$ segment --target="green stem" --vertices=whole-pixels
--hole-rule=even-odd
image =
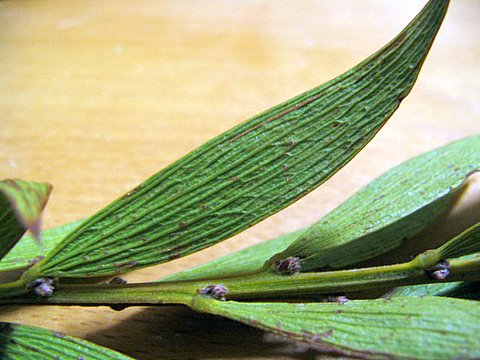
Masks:
[[[0,299],[7,297],[19,296],[26,293],[27,291],[26,285],[22,279],[20,279],[15,281],[6,283],[1,283],[0,286]]]
[[[191,285],[184,283],[153,282],[149,283],[125,284],[87,284],[63,285],[54,292],[53,296],[49,297],[41,297],[30,294],[23,294],[22,296],[6,298],[0,298],[0,304],[32,304],[55,305],[105,306],[119,304],[136,306],[149,305],[174,304],[184,304],[188,305],[192,297],[192,294],[196,294]]]
[[[55,291],[52,297],[42,298],[27,295],[20,297],[0,299],[0,304],[45,304],[94,306],[120,304],[129,305],[144,305],[181,304],[190,306],[193,298],[206,286],[212,284],[221,284],[229,289],[227,299],[241,299],[246,300],[261,299],[281,299],[318,294],[331,294],[369,289],[436,282],[427,276],[424,268],[425,262],[417,258],[407,263],[370,268],[287,275],[279,275],[267,272],[257,273],[252,273],[243,277],[205,280],[161,282],[115,285],[108,284],[88,285],[65,285]],[[480,280],[480,257],[467,260],[450,260],[450,275],[447,281]]]
[[[287,276],[281,276],[270,273],[265,273],[247,278],[236,278],[222,283],[229,288],[228,299],[236,299],[281,298],[320,294],[331,294],[381,288],[430,283],[438,283],[438,280],[430,279],[426,273],[425,265],[420,256],[407,263],[368,268],[310,273],[303,273]],[[450,274],[446,281],[480,280],[480,257],[468,260],[450,260]]]

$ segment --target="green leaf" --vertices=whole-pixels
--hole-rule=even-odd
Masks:
[[[382,228],[382,222],[377,223],[378,229],[374,229],[372,241],[396,238],[401,240],[422,228],[430,219],[435,217],[450,201],[450,195],[444,195],[443,189],[448,192],[449,187],[461,182],[471,169],[468,165],[459,167],[467,155],[471,160],[473,153],[465,152],[464,148],[478,149],[480,137],[474,137],[459,142],[454,148],[452,144],[420,156],[423,160],[407,161],[378,178],[370,185],[360,191],[318,222],[314,227],[328,223],[339,224],[339,230],[330,237],[333,247],[329,250],[333,253],[342,253],[344,249],[341,244],[345,239],[365,241],[364,229],[369,226],[372,219],[363,219],[352,224],[348,223],[353,209],[363,209],[364,204],[371,208],[370,201],[380,193],[385,192],[389,195],[375,201],[376,221],[380,219],[385,221],[386,229]],[[307,229],[303,229],[247,248],[197,267],[168,276],[161,280],[185,280],[207,278],[226,277],[259,269],[264,265],[265,261],[277,253],[280,249],[285,249],[297,240]],[[434,167],[430,168],[429,176],[435,179],[442,179],[444,168],[456,167],[458,177],[452,175],[453,183],[435,182],[430,190],[440,198],[430,198],[430,203],[404,203],[404,194],[399,191],[390,193],[391,184],[396,184],[392,179],[398,174],[402,174],[402,179],[412,183],[417,181],[416,177],[422,170],[427,162]],[[456,246],[461,252],[439,253],[439,259],[456,257],[465,253],[477,251],[480,241],[476,241],[473,235],[478,233],[478,227],[475,231],[468,230],[448,242],[439,249],[451,249],[456,244],[464,244],[464,248]],[[436,295],[435,288],[448,290],[453,286],[449,284],[424,285],[433,291],[421,290],[419,294],[427,294]],[[390,211],[393,204],[397,205],[396,217],[392,217]],[[404,213],[410,218],[402,221]],[[419,184],[417,192],[424,192]],[[412,223],[419,225],[414,227],[407,226]],[[412,207],[419,209],[412,212]],[[429,161],[433,156],[435,161]],[[373,183],[376,187],[372,190]],[[406,204],[411,205],[403,208]]]
[[[132,360],[132,358],[115,351],[105,348],[83,340],[57,333],[53,331],[22,325],[0,322],[0,358],[3,360],[18,360],[22,359],[53,360],[57,359],[68,360]]]
[[[36,238],[40,239],[40,215],[48,200],[49,195],[52,189],[51,185],[44,183],[29,182],[17,179],[15,180],[7,179],[0,182],[0,260],[11,249],[27,230],[31,230]]]
[[[161,279],[163,281],[171,281],[188,280],[208,278],[227,277],[250,272],[261,268],[265,263],[265,261],[282,249],[286,248],[297,239],[304,229],[293,232],[268,241],[263,242],[214,260],[203,265],[196,267],[170,275]]]
[[[204,296],[198,296],[192,305],[194,309],[226,317],[282,336],[290,340],[303,342],[323,351],[332,351],[351,356],[372,359],[382,359],[394,357],[422,359],[463,359],[480,357],[480,343],[477,338],[480,328],[480,303],[475,301],[436,297],[415,298],[411,297],[401,297],[392,299],[362,300],[349,301],[342,305],[334,303],[245,303],[229,301],[225,302],[213,300]]]
[[[471,286],[472,282],[451,282],[447,283],[427,284],[409,286],[404,286],[398,287],[389,292],[382,297],[389,298],[411,296],[417,297],[422,296],[436,296],[457,297],[458,292],[463,289],[467,289]]]
[[[278,259],[290,257],[300,257],[303,271],[326,268],[341,268],[371,258],[401,245],[403,240],[414,236],[449,206],[456,190],[460,188],[469,175],[480,169],[480,136],[474,136],[447,145],[409,160],[392,169],[369,184],[304,232],[298,239],[283,252],[273,257],[270,262],[274,263]]]
[[[480,252],[480,222],[475,225],[467,229],[457,236],[447,242],[438,249],[439,255],[442,259],[447,259],[454,258],[475,253]]]
[[[446,12],[448,1],[431,1],[413,21],[393,40],[378,52],[346,73],[323,85],[298,96],[259,115],[218,136],[153,176],[145,182],[87,220],[25,276],[27,281],[40,276],[63,277],[98,277],[116,274],[142,267],[169,261],[215,244],[251,226],[294,202],[324,182],[356,155],[373,137],[390,117],[410,91]]]
[[[435,266],[440,262],[444,260],[450,261],[449,260],[457,258],[462,255],[468,259],[474,258],[476,256],[476,252],[480,251],[480,222],[464,231],[447,242],[437,249],[424,251],[416,257],[413,261],[417,263],[421,267],[427,270]],[[464,259],[463,257],[456,260]]]
[[[465,283],[463,282],[452,282],[448,283],[424,284],[421,285],[405,286],[397,287],[383,296],[385,298],[412,296],[416,297],[423,296],[448,296],[448,293]]]
[[[460,285],[444,295],[450,297],[467,299],[474,300],[480,300],[480,281],[472,281],[470,282],[462,282]]]
[[[45,230],[41,232],[42,245],[38,246],[35,237],[31,235],[26,235],[21,238],[14,247],[0,262],[0,272],[14,270],[24,268],[32,264],[34,261],[44,257],[47,252],[51,250],[62,241],[64,237],[83,221],[80,220],[54,228]]]

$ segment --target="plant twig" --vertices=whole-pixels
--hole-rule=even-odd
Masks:
[[[410,262],[378,267],[333,271],[303,273],[292,275],[280,275],[269,272],[257,272],[242,277],[238,276],[229,278],[186,281],[155,282],[136,284],[98,284],[64,285],[57,289],[51,297],[41,297],[29,295],[0,299],[0,304],[24,304],[106,306],[119,304],[132,306],[141,305],[181,304],[189,306],[192,300],[196,296],[206,287],[213,284],[220,284],[228,290],[225,299],[230,300],[278,299],[295,296],[306,296],[356,291],[370,289],[437,282],[440,280],[430,277],[425,267],[426,263],[417,259],[424,258],[423,254]],[[448,265],[449,275],[444,281],[480,280],[480,258],[476,258],[464,260],[451,260]]]

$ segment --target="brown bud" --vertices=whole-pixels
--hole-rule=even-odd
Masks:
[[[52,296],[54,290],[57,285],[57,280],[53,278],[38,278],[34,280],[28,285],[28,289],[32,291],[37,295],[43,297],[48,297]]]
[[[207,295],[213,298],[219,300],[224,301],[226,300],[226,296],[228,293],[228,288],[221,284],[217,284],[213,285],[214,284],[204,287],[206,288],[201,289],[198,291],[200,295]]]
[[[449,265],[448,261],[444,260],[441,261],[431,268],[427,270],[427,275],[430,279],[435,280],[445,280],[449,275],[450,274],[449,269]]]
[[[288,258],[281,260],[277,260],[276,263],[276,272],[279,274],[288,274],[288,275],[300,273],[301,269],[300,260],[298,257],[288,257]]]

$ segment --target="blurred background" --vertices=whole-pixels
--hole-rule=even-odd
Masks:
[[[421,10],[426,0],[377,1],[369,0],[309,1],[53,1],[0,1],[0,171],[2,177],[49,182],[55,186],[44,216],[45,228],[57,226],[92,214],[154,173],[211,138],[259,112],[341,74],[377,50],[400,31]],[[480,2],[473,0],[455,0],[452,5],[413,91],[378,135],[351,163],[323,186],[287,209],[234,238],[201,252],[165,265],[138,271],[127,276],[131,282],[151,280],[310,224],[387,169],[412,156],[466,136],[480,133],[480,21]],[[175,358],[287,358],[312,356],[307,350],[281,344],[255,330],[227,321],[195,314],[185,309],[128,309],[120,313],[107,309],[30,307],[26,309],[4,308],[0,310],[2,320],[27,323],[82,337],[144,359]]]

